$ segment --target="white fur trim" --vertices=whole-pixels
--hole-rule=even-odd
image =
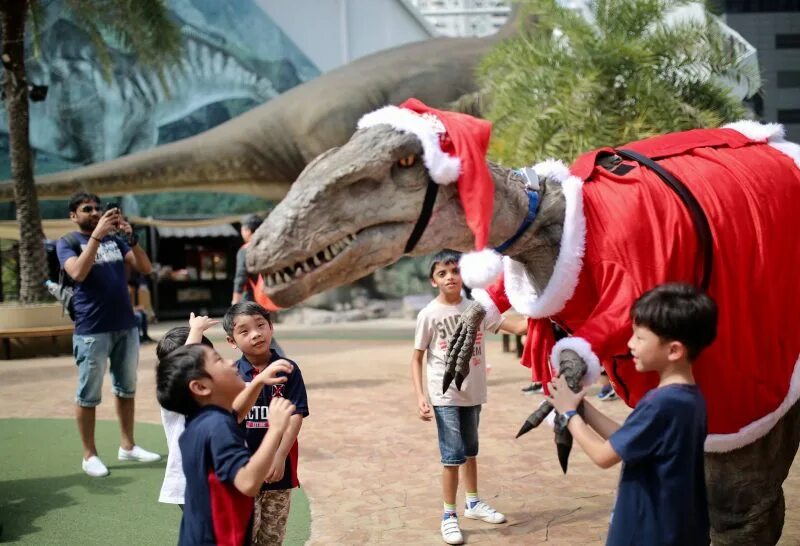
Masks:
[[[562,182],[571,176],[568,166],[561,160],[551,158],[541,162],[533,166],[534,170],[540,178],[549,177]]]
[[[501,314],[498,308],[487,292],[481,288],[472,290],[472,298],[481,305],[486,312],[486,324],[498,324],[502,318]]]
[[[798,356],[790,382],[789,390],[786,397],[774,411],[742,428],[737,433],[723,434],[708,434],[705,441],[704,451],[709,452],[728,452],[752,443],[766,435],[800,398],[800,358]]]
[[[554,375],[558,373],[559,362],[560,353],[564,350],[571,350],[578,354],[584,361],[587,365],[587,371],[581,383],[586,387],[593,385],[598,379],[601,372],[601,368],[599,359],[592,349],[588,341],[583,338],[577,337],[565,337],[558,341],[554,346],[551,352],[551,367],[554,371]]]
[[[723,128],[737,131],[751,140],[759,142],[778,140],[783,140],[785,136],[785,131],[783,125],[776,123],[771,123],[763,124],[756,121],[748,120],[742,120],[724,125]]]
[[[449,184],[456,181],[459,177],[461,164],[460,159],[449,155],[443,152],[440,145],[439,135],[446,132],[444,126],[440,120],[431,114],[421,115],[407,109],[394,106],[387,106],[361,116],[356,128],[361,129],[383,124],[387,124],[399,131],[414,134],[422,144],[423,152],[423,161],[433,181],[439,184]]]
[[[502,256],[494,250],[488,248],[483,250],[463,254],[459,261],[459,265],[463,282],[471,288],[484,288],[490,285],[499,277],[503,270]]]
[[[577,177],[569,175],[561,184],[566,201],[565,219],[559,253],[552,276],[541,296],[537,294],[523,265],[508,257],[504,258],[505,282],[506,292],[513,307],[520,313],[533,318],[547,317],[558,313],[572,296],[577,286],[583,263],[586,235],[586,222],[583,209],[582,181]]]
[[[768,144],[775,149],[788,156],[793,160],[797,168],[800,169],[800,145],[787,141],[773,141]]]

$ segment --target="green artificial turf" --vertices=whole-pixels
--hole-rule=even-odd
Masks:
[[[111,471],[110,476],[92,479],[80,470],[80,444],[75,423],[71,420],[41,419],[0,419],[0,523],[3,527],[0,543],[24,544],[33,546],[58,545],[176,545],[181,514],[179,506],[157,503],[164,472],[165,460],[155,463],[122,462],[116,459],[119,439],[117,422],[97,421],[96,439],[101,458]],[[303,545],[310,535],[310,512],[307,497],[301,489],[294,490],[285,545]],[[136,442],[147,448],[165,454],[166,446],[163,429],[157,425],[136,424]]]

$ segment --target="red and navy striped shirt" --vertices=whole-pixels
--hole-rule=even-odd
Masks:
[[[282,397],[288,399],[295,407],[295,413],[307,418],[309,414],[306,390],[300,369],[295,362],[279,355],[272,349],[270,359],[270,363],[282,358],[293,364],[293,372],[287,376],[287,382],[282,384],[264,387],[258,397],[256,401],[241,425],[245,433],[249,449],[253,452],[259,447],[269,427],[269,405],[273,397]],[[280,490],[294,488],[300,486],[297,474],[298,448],[298,443],[296,439],[286,459],[283,478],[279,481],[274,483],[264,483],[261,490]],[[250,383],[258,372],[250,363],[244,355],[236,364],[240,375],[244,381]]]

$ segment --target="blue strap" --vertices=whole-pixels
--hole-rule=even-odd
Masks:
[[[494,249],[499,253],[503,253],[515,243],[524,233],[528,229],[535,219],[537,214],[539,202],[539,194],[533,190],[528,190],[529,204],[528,212],[526,217],[522,224],[515,234],[505,242]]]

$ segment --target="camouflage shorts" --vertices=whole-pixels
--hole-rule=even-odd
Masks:
[[[291,488],[282,490],[261,491],[255,499],[253,521],[252,546],[281,546],[284,539],[291,501]]]

